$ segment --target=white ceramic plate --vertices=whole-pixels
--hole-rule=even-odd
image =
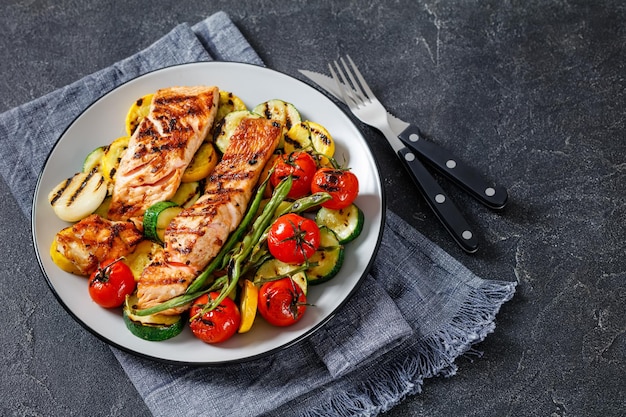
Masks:
[[[134,79],[102,97],[82,113],[63,134],[51,152],[40,176],[35,193],[32,223],[35,246],[41,267],[53,292],[61,303],[78,322],[108,343],[127,351],[147,357],[170,362],[202,365],[242,361],[258,357],[288,346],[308,336],[330,319],[335,313],[341,314],[340,307],[355,290],[365,274],[377,249],[381,237],[383,221],[383,191],[376,163],[362,135],[347,116],[328,98],[303,82],[281,73],[261,67],[238,63],[209,62],[180,65],[156,71]],[[160,88],[178,85],[201,85],[214,85],[238,95],[250,109],[262,102],[276,98],[293,103],[305,118],[325,125],[337,143],[336,157],[341,161],[345,158],[360,182],[360,195],[355,203],[364,211],[366,222],[362,235],[347,246],[345,262],[339,274],[327,283],[310,287],[308,301],[316,306],[309,308],[301,321],[288,328],[275,328],[258,319],[249,333],[235,336],[223,344],[208,345],[195,338],[187,328],[181,335],[163,342],[149,342],[136,337],[125,328],[120,309],[106,310],[93,303],[88,295],[87,280],[64,272],[54,265],[49,256],[49,247],[56,232],[69,225],[56,217],[47,201],[47,195],[56,184],[80,170],[85,156],[97,146],[105,145],[124,134],[124,122],[127,110],[133,101]]]

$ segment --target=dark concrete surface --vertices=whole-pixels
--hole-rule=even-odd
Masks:
[[[221,9],[227,12],[269,67],[300,78],[297,68],[325,71],[327,62],[347,52],[357,61],[390,111],[419,125],[425,134],[510,189],[511,202],[504,212],[492,213],[452,186],[443,183],[478,232],[481,245],[478,254],[465,255],[449,238],[374,130],[358,123],[374,149],[384,177],[389,207],[483,278],[519,281],[518,293],[498,314],[496,331],[476,348],[483,353],[460,359],[455,377],[427,380],[422,394],[405,399],[388,416],[617,416],[626,415],[626,150],[624,114],[626,107],[626,5],[621,1],[460,1],[267,1],[144,1],[4,0],[0,20],[0,112],[20,105],[130,55],[152,43],[180,22],[194,23]],[[20,212],[4,182],[0,180],[0,226],[3,236],[24,236],[0,241],[2,252],[0,301],[5,316],[1,323],[0,415],[26,416],[144,416],[150,414],[106,345],[74,322],[53,297],[39,271],[30,241],[30,222]]]

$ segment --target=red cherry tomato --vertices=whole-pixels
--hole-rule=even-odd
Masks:
[[[312,220],[298,215],[294,213],[289,213],[278,218],[272,225],[269,230],[267,239],[269,251],[276,259],[289,264],[301,264],[311,257],[319,247],[321,238],[318,225]]]
[[[275,166],[274,171],[270,179],[270,183],[274,188],[282,180],[292,174],[292,186],[288,194],[288,198],[296,199],[304,196],[310,194],[311,186],[311,182],[317,169],[316,163],[313,157],[308,152],[294,152],[290,154],[284,154],[278,160]]]
[[[194,335],[206,343],[210,344],[224,342],[233,336],[237,331],[240,325],[241,318],[239,309],[232,299],[227,297],[216,307],[212,310],[202,313],[203,308],[209,303],[209,299],[214,300],[219,296],[219,292],[210,292],[212,293],[202,295],[194,301],[190,310],[190,316],[192,319],[190,325],[191,330]]]
[[[301,319],[306,309],[306,296],[303,292],[300,286],[295,283],[289,276],[278,280],[267,282],[262,285],[259,294],[258,311],[265,320],[272,325],[277,326],[288,326],[295,323]]]
[[[330,194],[332,198],[321,205],[327,208],[336,210],[344,208],[353,203],[357,196],[359,191],[358,177],[350,171],[325,167],[319,169],[315,174],[311,186],[311,193],[322,192],[326,192]]]
[[[126,295],[130,295],[134,291],[136,284],[133,274],[130,268],[119,259],[115,260],[107,260],[99,264],[98,269],[92,273],[89,279],[89,293],[93,301],[99,305],[106,308],[112,308],[121,306],[125,302]]]

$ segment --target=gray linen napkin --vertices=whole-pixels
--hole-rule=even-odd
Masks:
[[[137,357],[115,349],[114,353],[155,416],[186,415],[224,415],[228,413],[239,416],[270,415],[282,416],[305,415],[375,415],[391,408],[407,395],[420,392],[424,379],[437,375],[451,376],[456,372],[455,359],[495,329],[494,318],[501,305],[513,297],[516,283],[482,280],[391,212],[387,212],[385,229],[380,249],[372,269],[357,292],[331,321],[307,340],[264,358],[244,363],[205,368],[198,368],[164,364]],[[137,76],[162,67],[195,61],[230,60],[263,65],[261,61],[226,14],[220,12],[193,26],[181,24],[151,46],[129,58],[38,99],[0,115],[0,151],[3,156],[0,171],[25,214],[30,213],[36,180],[48,153],[67,126],[92,102],[115,87]]]

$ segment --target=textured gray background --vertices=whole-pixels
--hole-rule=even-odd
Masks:
[[[518,293],[498,314],[497,330],[477,347],[484,355],[459,359],[459,373],[452,378],[427,380],[422,395],[409,397],[387,416],[618,416],[626,414],[626,232],[626,165],[624,72],[626,7],[622,1],[370,1],[150,1],[4,0],[0,20],[0,112],[22,104],[139,51],[181,22],[194,23],[221,9],[227,12],[269,67],[300,78],[297,68],[325,71],[327,62],[346,52],[355,58],[385,105],[399,117],[418,123],[424,133],[509,188],[512,200],[504,213],[492,213],[452,186],[444,185],[478,231],[482,249],[475,255],[465,255],[449,238],[374,130],[358,123],[373,148],[383,174],[389,207],[483,278],[519,281]],[[1,320],[0,415],[105,416],[150,415],[106,345],[72,321],[49,290],[39,271],[30,240],[30,222],[20,212],[4,182],[0,181],[0,226],[3,236],[18,235],[24,239],[0,239],[2,254],[0,302],[6,319]]]

